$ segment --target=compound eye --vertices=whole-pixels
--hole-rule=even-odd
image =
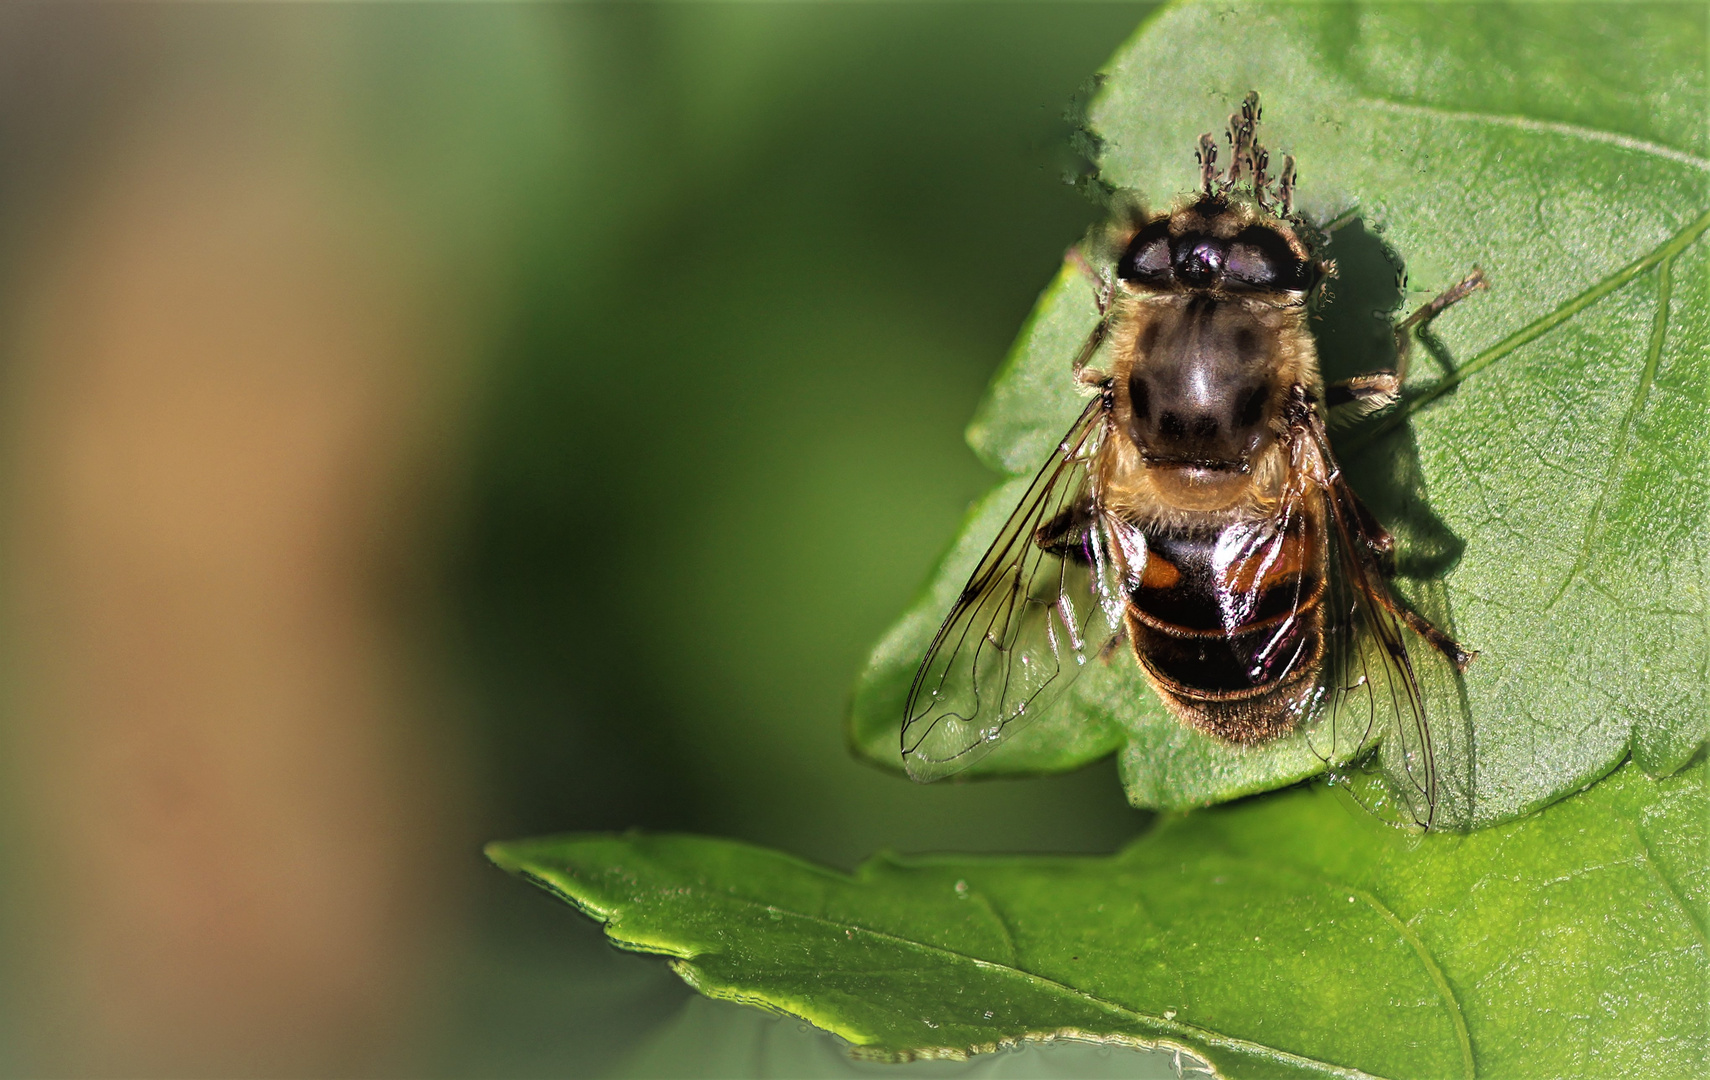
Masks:
[[[1276,277],[1276,267],[1268,255],[1261,249],[1250,244],[1235,242],[1230,248],[1227,272],[1232,279],[1249,285],[1263,287],[1272,285]]]
[[[1223,242],[1208,236],[1190,234],[1176,240],[1174,247],[1174,271],[1178,279],[1189,285],[1203,286],[1212,285],[1224,270],[1227,252]]]
[[[1126,281],[1143,284],[1168,284],[1171,274],[1171,259],[1167,220],[1159,220],[1147,226],[1133,239],[1118,264],[1118,276]]]
[[[1230,283],[1254,288],[1292,290],[1307,289],[1311,284],[1311,276],[1307,264],[1297,256],[1282,235],[1271,229],[1254,225],[1245,229],[1235,237],[1230,246],[1226,274]]]

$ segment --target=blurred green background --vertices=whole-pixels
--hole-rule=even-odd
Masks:
[[[612,952],[595,928],[479,859],[486,838],[635,826],[729,834],[846,868],[876,849],[1107,851],[1138,829],[1109,764],[1051,780],[921,788],[853,762],[840,729],[849,684],[868,647],[913,594],[989,476],[962,443],[961,429],[1034,298],[1097,212],[1066,180],[1081,170],[1066,112],[1091,73],[1142,20],[1147,4],[588,4],[569,6],[11,6],[0,13],[0,244],[5,682],[1,1069],[29,1075],[584,1075],[615,1067],[688,1000],[662,962]]]

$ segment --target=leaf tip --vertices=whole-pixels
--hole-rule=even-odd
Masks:
[[[493,841],[485,844],[482,849],[483,855],[497,867],[511,873],[521,873],[523,860],[514,849],[514,842],[500,841]]]

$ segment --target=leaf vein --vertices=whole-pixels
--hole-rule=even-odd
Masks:
[[[1358,100],[1357,104],[1388,112],[1429,117],[1455,122],[1512,128],[1533,133],[1550,134],[1605,144],[1666,159],[1702,171],[1710,172],[1710,160],[1660,144],[1609,131],[1564,122],[1543,120],[1522,116],[1467,111],[1449,110],[1434,106],[1400,102],[1383,98],[1367,97]]]
[[[1012,966],[1019,966],[1020,956],[1017,939],[1007,918],[989,898],[982,893],[975,892],[971,898],[979,903],[991,916],[1002,935],[1008,954],[1008,963]]]
[[[1656,264],[1672,258],[1694,242],[1710,227],[1710,211],[1706,211],[1664,244],[1631,262],[1500,341],[1410,399],[1362,437],[1351,440],[1350,450],[1357,449],[1404,423],[1422,408],[1478,372],[1492,365],[1524,345],[1544,335],[1605,296],[1619,289]]]
[[[1658,278],[1656,308],[1644,367],[1631,401],[1620,422],[1609,464],[1586,522],[1578,555],[1556,591],[1543,606],[1542,611],[1548,613],[1561,598],[1575,578],[1583,572],[1590,562],[1596,530],[1602,519],[1605,504],[1625,465],[1632,429],[1648,398],[1655,379],[1667,333],[1672,291],[1673,257],[1662,260],[1657,266]]]
[[[764,903],[751,898],[736,895],[716,897],[720,901],[762,908],[767,911],[843,930],[851,930],[903,948],[953,957],[998,974],[1016,978],[1062,996],[1079,999],[1100,1009],[1181,1037],[1198,1040],[1205,1045],[1252,1055],[1350,1080],[1365,1080],[1372,1075],[1360,1070],[1333,1064],[1264,1044],[1143,1012],[1016,966],[992,962],[948,947],[910,939],[888,932]],[[682,962],[691,961],[697,957],[679,955]]]
[[[1647,843],[1633,822],[1627,822],[1628,828],[1638,846],[1644,865],[1679,911],[1693,933],[1701,948],[1710,952],[1710,935],[1656,863]]]
[[[1470,1042],[1470,1034],[1465,1022],[1464,1011],[1441,969],[1427,947],[1410,926],[1372,894],[1354,886],[1304,873],[1289,866],[1266,862],[1275,870],[1328,889],[1357,896],[1391,926],[1413,950],[1432,981],[1448,1011],[1461,1053],[1464,1076],[1471,1080],[1476,1076],[1476,1067]]]

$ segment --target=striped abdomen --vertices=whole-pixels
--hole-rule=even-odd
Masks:
[[[1327,555],[1321,511],[1274,523],[1229,525],[1214,533],[1160,530],[1147,532],[1147,563],[1127,602],[1127,626],[1137,656],[1166,703],[1188,723],[1226,740],[1248,744],[1277,737],[1292,727],[1313,692],[1325,650],[1323,603]]]

